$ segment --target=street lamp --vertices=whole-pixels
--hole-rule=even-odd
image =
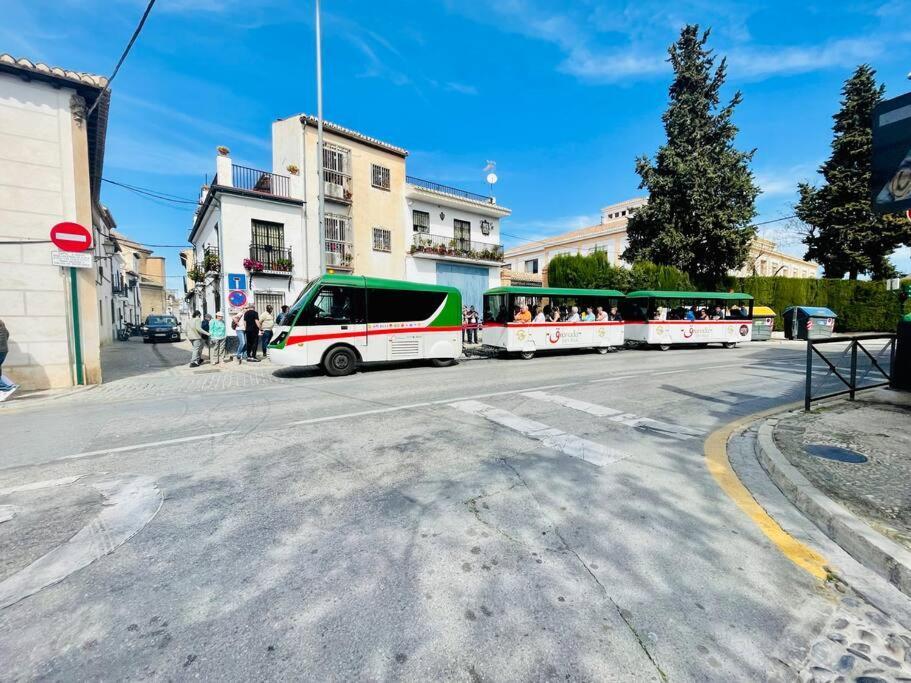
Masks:
[[[322,86],[321,41],[320,0],[315,0],[315,30],[316,64],[317,102],[317,125],[318,137],[317,152],[318,180],[318,217],[320,264],[320,276],[326,272],[325,216],[325,207],[323,161],[323,148],[324,144],[323,135]]]

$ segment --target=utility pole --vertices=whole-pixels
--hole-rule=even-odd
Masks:
[[[317,128],[318,134],[317,157],[316,161],[318,169],[318,218],[320,267],[319,274],[325,274],[326,270],[325,214],[325,189],[323,165],[324,165],[323,140],[322,82],[321,41],[320,0],[315,0],[316,68],[317,96]]]

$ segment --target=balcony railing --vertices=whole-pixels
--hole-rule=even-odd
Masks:
[[[253,272],[268,272],[291,273],[293,266],[293,262],[290,248],[281,248],[270,245],[264,245],[255,243],[251,243],[250,248],[250,259],[251,263],[249,269]]]
[[[323,173],[325,197],[346,203],[350,203],[352,199],[351,182],[350,176],[337,172],[324,169]]]
[[[452,257],[486,261],[503,262],[503,245],[478,242],[465,238],[456,238],[425,233],[416,233],[413,237],[413,242],[410,249],[410,254],[421,253],[445,257]]]
[[[410,176],[406,176],[406,182],[419,187],[433,191],[447,194],[477,202],[488,203],[494,203],[493,197],[491,197],[444,185],[430,181]]]
[[[232,165],[232,181],[235,188],[281,197],[290,197],[290,177],[276,174],[265,171],[238,165]]]
[[[334,268],[353,269],[353,245],[349,242],[345,242],[327,239],[325,244],[326,266]]]
[[[213,246],[206,246],[204,249],[202,264],[205,272],[220,272],[221,265],[217,247]]]

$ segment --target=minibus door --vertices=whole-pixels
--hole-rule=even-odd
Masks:
[[[323,285],[309,307],[306,334],[311,350],[307,360],[312,363],[319,363],[326,349],[339,343],[344,343],[357,349],[363,359],[366,360],[367,332],[365,309],[365,288],[330,285]]]

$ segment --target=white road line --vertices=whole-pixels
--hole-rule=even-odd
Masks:
[[[477,401],[469,400],[450,403],[451,406],[469,414],[481,416],[495,423],[521,433],[528,437],[539,441],[547,447],[598,466],[605,466],[629,457],[629,455],[613,448],[572,435],[542,423],[528,419]]]
[[[538,391],[533,392],[524,392],[520,395],[534,399],[557,404],[562,406],[598,417],[606,417],[611,421],[619,423],[635,428],[642,428],[660,432],[679,438],[686,438],[702,436],[705,432],[627,413],[601,405],[579,400]]]
[[[609,382],[625,380],[629,379],[633,379],[638,375],[628,375],[624,376],[620,376],[604,378],[600,379],[590,380],[590,383],[594,383]]]
[[[57,459],[74,459],[129,451],[146,448],[153,448],[161,446],[183,443],[225,436],[234,433],[226,431],[178,438],[153,442],[144,443],[80,453],[59,458]]]
[[[0,489],[0,495],[6,495],[21,492],[39,490],[73,483],[87,475],[76,475],[57,479],[40,481],[8,488]]]

